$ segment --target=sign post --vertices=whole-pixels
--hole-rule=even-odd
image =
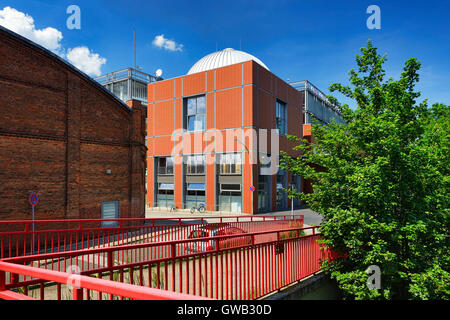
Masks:
[[[29,201],[32,207],[32,254],[34,254],[35,245],[35,241],[34,236],[35,238],[34,231],[34,219],[35,215],[34,210],[35,212],[35,206],[38,202],[38,198],[37,194],[33,193],[30,196]]]

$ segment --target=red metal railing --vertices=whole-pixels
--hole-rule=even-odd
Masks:
[[[83,300],[85,292],[92,291],[102,294],[107,294],[112,297],[116,297],[143,300],[192,300],[205,299],[196,296],[171,292],[163,290],[150,288],[102,279],[79,275],[74,275],[63,272],[42,269],[34,267],[19,265],[0,261],[0,299],[9,300],[34,300],[35,298],[6,289],[5,282],[5,273],[18,274],[56,283],[60,285],[71,283],[73,284],[72,295],[72,300]]]
[[[244,237],[250,237],[251,244],[241,245],[243,234],[194,239],[188,239],[163,242],[146,243],[45,254],[5,259],[2,261],[19,265],[28,264],[45,270],[58,272],[74,267],[80,275],[112,280],[122,283],[137,284],[141,286],[162,289],[169,291],[217,299],[256,299],[310,275],[320,270],[320,260],[326,258],[326,252],[320,249],[318,241],[322,236],[315,231],[320,227],[308,227],[306,228],[293,228],[247,233]],[[65,286],[60,283],[49,287],[49,279],[36,277],[26,274],[3,269],[0,264],[0,270],[9,272],[5,278],[4,290],[10,291],[22,288],[25,295],[32,293],[42,299],[64,299]],[[197,243],[204,241],[216,244],[208,250],[193,252],[186,251],[189,243]],[[100,289],[92,298],[90,288],[86,288],[85,296],[95,299],[115,298],[111,292],[109,296],[102,295]],[[221,244],[226,239],[237,240],[226,248]],[[52,288],[53,292],[45,294],[48,288]],[[260,242],[254,241],[259,236]]]
[[[227,223],[231,226],[240,228],[247,232],[254,232],[279,228],[287,225],[293,221],[299,221],[303,226],[303,215],[282,215],[278,216],[259,216],[202,217],[192,218],[188,217],[176,218],[146,219],[78,219],[38,220],[34,221],[28,220],[0,221],[0,259],[8,257],[32,255],[33,254],[60,252],[90,248],[137,243],[169,241],[186,239],[191,231],[209,222]],[[116,223],[116,227],[101,227],[106,223]]]

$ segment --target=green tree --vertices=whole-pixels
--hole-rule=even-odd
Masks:
[[[330,92],[340,92],[345,96],[356,101],[357,106],[354,111],[347,105],[340,105],[333,96],[328,97],[341,111],[346,124],[312,125],[314,143],[310,144],[304,139],[294,148],[302,151],[303,157],[293,158],[284,155],[280,167],[312,181],[314,193],[310,194],[291,192],[290,196],[301,197],[313,209],[324,216],[324,225],[321,229],[326,246],[341,254],[340,258],[323,262],[323,269],[336,279],[347,298],[364,299],[449,299],[449,227],[449,106],[436,104],[429,108],[426,101],[417,103],[420,92],[415,92],[415,85],[419,80],[420,62],[415,59],[407,59],[399,80],[386,79],[383,67],[386,57],[378,54],[370,39],[366,47],[361,48],[361,55],[356,56],[357,70],[350,70],[350,87],[335,83],[330,86]],[[369,274],[365,272],[370,265],[378,265],[381,270],[381,290],[369,290],[366,284]]]

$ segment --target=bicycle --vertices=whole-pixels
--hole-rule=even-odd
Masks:
[[[194,206],[194,207],[191,208],[190,212],[193,213],[197,210],[198,212],[203,213],[206,211],[206,208],[204,204],[200,204],[198,208]]]

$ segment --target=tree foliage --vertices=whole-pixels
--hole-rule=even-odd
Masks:
[[[357,106],[354,111],[347,105],[340,105],[333,96],[328,98],[339,107],[346,124],[332,123],[328,125],[313,124],[312,131],[315,140],[313,146],[301,139],[295,149],[302,151],[303,157],[293,158],[284,155],[280,167],[313,182],[314,193],[308,194],[291,192],[291,196],[301,197],[313,209],[324,216],[324,226],[320,229],[324,237],[323,243],[337,252],[345,253],[345,257],[323,262],[323,269],[337,280],[347,297],[359,299],[450,299],[448,238],[449,216],[449,131],[450,117],[449,106],[438,104],[428,107],[427,102],[417,103],[420,93],[414,90],[419,78],[420,62],[413,58],[406,61],[399,80],[386,79],[383,64],[386,60],[386,55],[380,56],[370,40],[365,47],[361,48],[361,55],[356,56],[357,69],[349,72],[350,87],[335,83],[330,86],[330,91],[336,91],[356,101]],[[370,265],[378,265],[381,270],[381,290],[369,290],[366,284],[368,277],[366,270]],[[315,170],[320,166],[325,170]]]

